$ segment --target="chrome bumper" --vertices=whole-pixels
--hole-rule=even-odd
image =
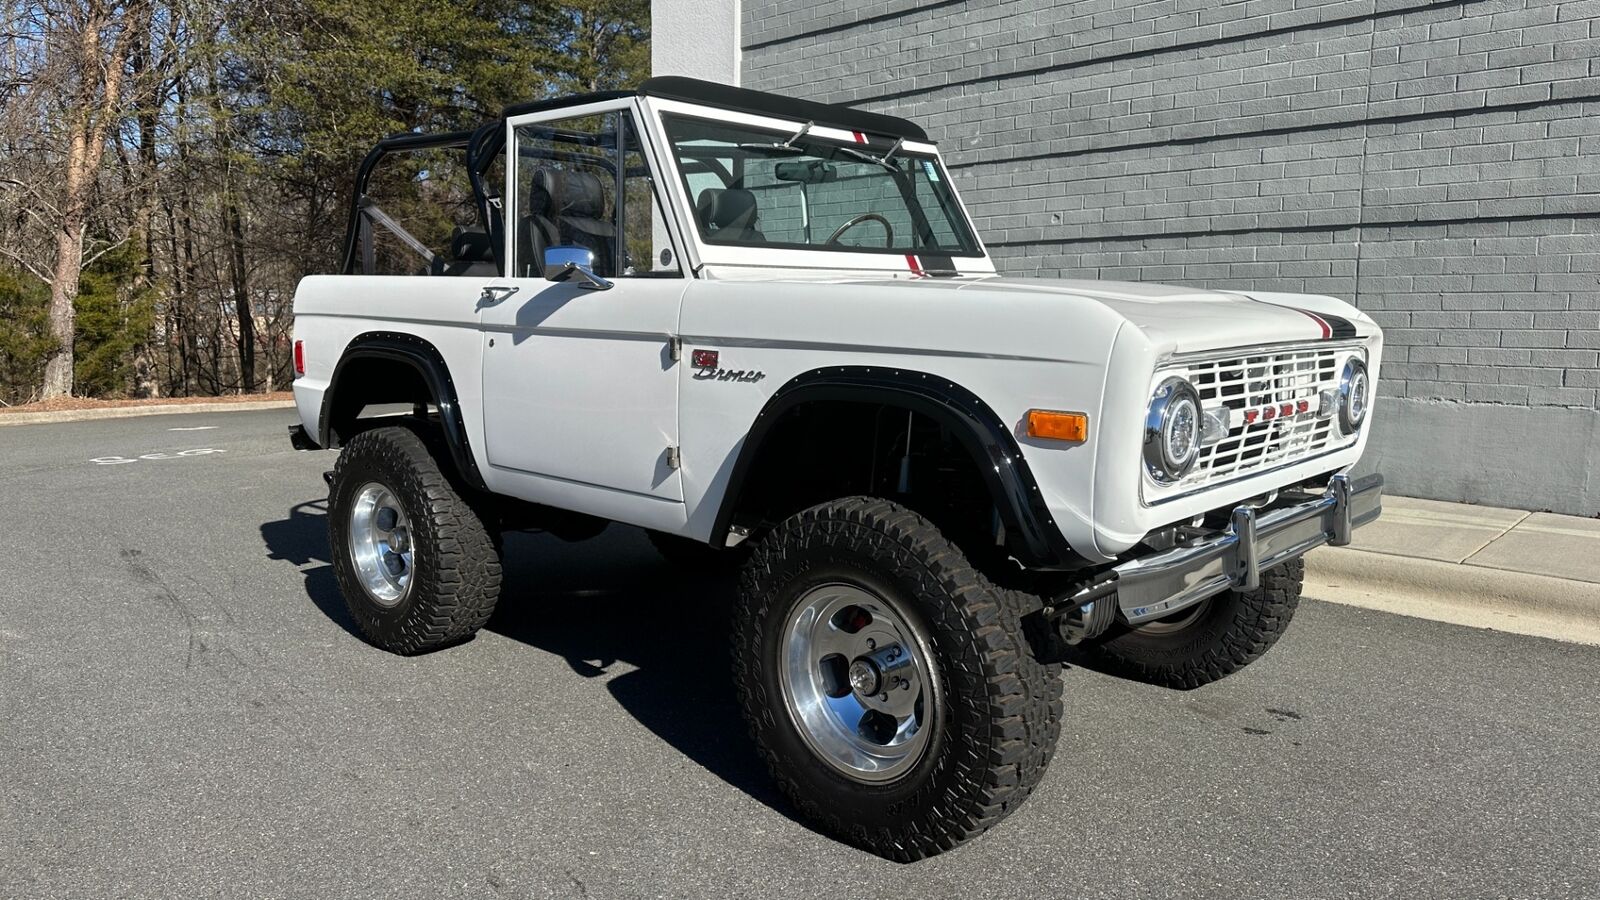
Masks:
[[[1325,494],[1317,499],[1260,513],[1248,506],[1234,509],[1230,529],[1119,565],[1114,570],[1116,595],[1122,616],[1130,625],[1157,619],[1228,589],[1253,590],[1260,586],[1260,573],[1325,544],[1341,546],[1349,543],[1352,530],[1373,521],[1381,514],[1382,475],[1373,474],[1354,481],[1344,475],[1334,475]]]

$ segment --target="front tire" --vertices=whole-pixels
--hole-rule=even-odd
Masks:
[[[759,542],[743,572],[734,625],[734,673],[737,691],[754,740],[782,790],[806,817],[830,834],[887,858],[908,861],[943,852],[982,833],[1020,806],[1042,776],[1059,734],[1061,709],[1058,667],[1041,665],[1031,655],[1020,624],[1028,599],[990,584],[927,519],[897,504],[872,498],[851,498],[817,506],[785,521]]]
[[[1194,689],[1226,677],[1261,657],[1285,632],[1297,608],[1304,580],[1304,560],[1299,557],[1262,573],[1260,589],[1251,592],[1227,591],[1161,620],[1130,628],[1078,650],[1078,659],[1089,667],[1122,677],[1176,689]]]
[[[330,544],[335,573],[348,610],[358,629],[374,646],[409,656],[457,643],[473,635],[491,616],[500,593],[501,565],[495,540],[476,510],[458,493],[421,437],[408,428],[390,427],[363,432],[352,439],[340,453],[330,484],[329,514]]]

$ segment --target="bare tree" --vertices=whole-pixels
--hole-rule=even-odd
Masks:
[[[292,295],[300,277],[337,268],[355,170],[372,142],[393,131],[444,131],[475,126],[513,101],[573,89],[624,85],[644,74],[647,0],[483,0],[454,4],[428,0],[0,0],[0,347],[0,396],[26,400],[75,393],[103,396],[216,393],[279,388],[292,378]]]
[[[50,286],[49,331],[58,344],[46,361],[42,393],[45,398],[71,395],[73,387],[74,306],[83,269],[100,253],[120,243],[127,235],[108,237],[98,248],[88,246],[87,235],[107,144],[121,122],[128,62],[137,23],[149,19],[141,14],[149,0],[53,0],[14,8],[14,19],[25,46],[16,76],[21,83],[8,107],[8,156],[30,156],[35,162],[27,178],[11,176],[6,185],[21,216],[46,237],[32,242],[39,252],[35,256],[5,244],[4,253]]]

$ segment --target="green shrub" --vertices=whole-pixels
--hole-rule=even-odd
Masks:
[[[13,269],[0,267],[0,400],[11,405],[33,399],[42,381],[43,369],[47,356],[57,344],[48,334],[48,288],[31,276]]]
[[[151,337],[155,314],[155,290],[147,286],[139,290],[132,287],[139,283],[143,258],[138,248],[131,241],[99,258],[83,275],[75,308],[76,317],[74,375],[76,395],[90,397],[121,397],[127,395],[132,383],[135,349]]]

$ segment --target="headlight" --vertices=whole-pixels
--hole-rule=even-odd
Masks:
[[[1158,484],[1169,484],[1178,480],[1192,467],[1198,455],[1201,443],[1202,417],[1199,398],[1195,388],[1183,378],[1171,377],[1162,382],[1152,397],[1147,415],[1144,454],[1147,471]]]
[[[1341,374],[1338,389],[1338,416],[1341,427],[1347,434],[1354,434],[1360,429],[1366,417],[1370,404],[1370,381],[1364,362],[1357,358],[1352,358],[1346,362]]]

